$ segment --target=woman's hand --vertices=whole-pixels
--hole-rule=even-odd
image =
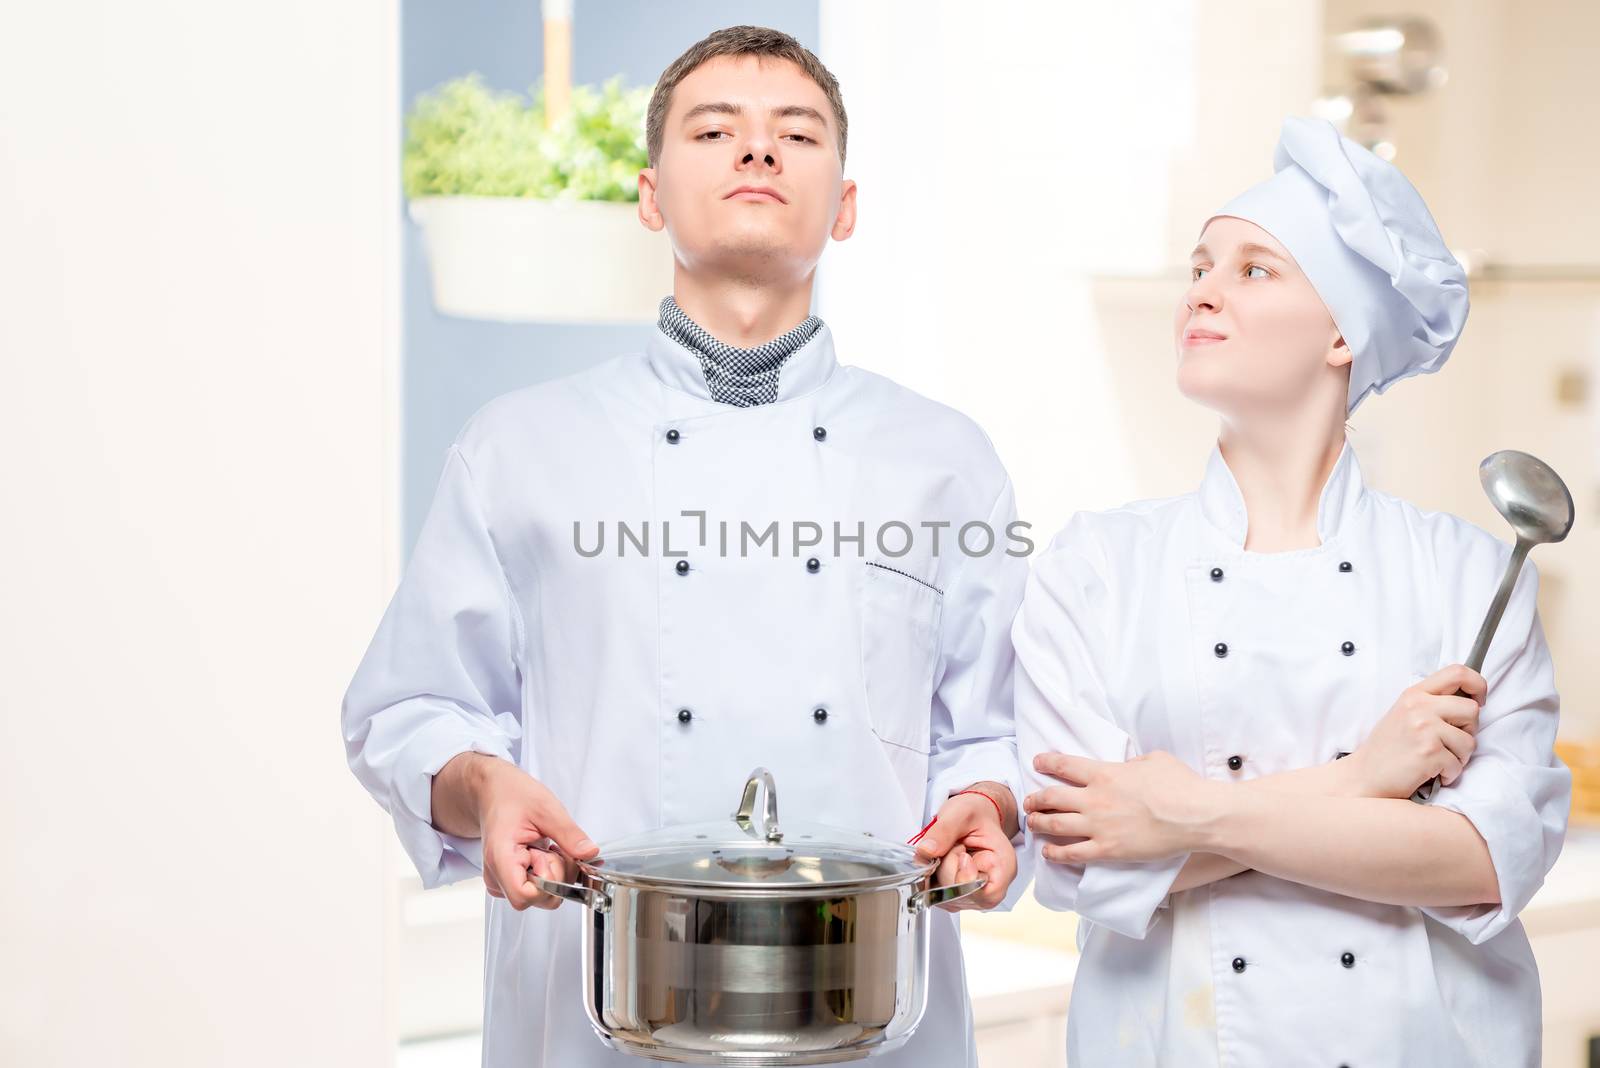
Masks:
[[[1031,830],[1059,841],[1043,844],[1042,855],[1049,861],[1078,864],[1106,860],[1137,861],[1161,859],[1198,849],[1207,827],[1214,821],[1219,799],[1217,792],[1228,785],[1209,782],[1173,755],[1158,751],[1117,764],[1057,753],[1042,753],[1034,759],[1034,768],[1065,783],[1029,794],[1024,804]]]
[[[1458,778],[1474,750],[1479,715],[1487,687],[1482,674],[1458,664],[1450,665],[1406,689],[1363,743],[1342,762],[1352,763],[1363,796],[1408,799],[1420,785],[1436,776],[1447,786]],[[1461,690],[1468,696],[1456,696]]]

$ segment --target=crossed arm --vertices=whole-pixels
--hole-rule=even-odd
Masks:
[[[1045,860],[1077,864],[1100,861],[1148,861],[1189,854],[1171,889],[1176,893],[1251,870],[1344,895],[1387,904],[1434,907],[1499,903],[1498,881],[1486,843],[1465,815],[1408,800],[1415,785],[1436,773],[1453,782],[1470,756],[1477,714],[1485,688],[1482,677],[1459,665],[1444,669],[1407,691],[1355,754],[1330,763],[1238,783],[1209,781],[1168,753],[1154,753],[1118,764],[1055,753],[1039,754],[1034,768],[1064,783],[1031,793],[1025,803],[1030,828],[1044,837]]]
[[[1368,901],[1413,907],[1499,904],[1499,885],[1487,845],[1467,817],[1456,812],[1391,797],[1349,796],[1339,793],[1299,793],[1286,784],[1259,780],[1267,786],[1216,784],[1230,792],[1197,852],[1192,852],[1172,889],[1187,890],[1248,870]],[[1284,793],[1297,792],[1291,804],[1284,804]],[[1340,762],[1315,771],[1337,772]]]

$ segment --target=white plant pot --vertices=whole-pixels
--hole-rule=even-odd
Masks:
[[[518,197],[430,196],[410,200],[409,216],[422,227],[436,308],[445,315],[512,322],[614,322],[655,320],[660,300],[672,291],[672,255],[666,234],[648,231],[637,218],[637,203],[545,200]]]

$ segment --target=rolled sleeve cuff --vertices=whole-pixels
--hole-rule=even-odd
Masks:
[[[471,877],[481,871],[481,841],[442,833],[432,827],[431,806],[432,777],[450,760],[463,752],[475,752],[511,761],[511,756],[502,739],[472,732],[464,722],[453,718],[439,718],[421,728],[406,744],[396,758],[392,797],[389,808],[399,840],[419,873],[424,887],[429,889]]]
[[[1011,841],[1018,849],[1028,840],[1021,810],[1023,787],[1014,747],[1002,741],[968,748],[956,762],[934,774],[930,779],[926,803],[929,819],[951,795],[978,782],[991,781],[1005,786],[1011,791],[1017,809],[1019,830]]]
[[[1004,898],[991,911],[1009,911],[1022,899],[1031,881],[1033,872],[1032,844],[1022,809],[1023,787],[1014,747],[1007,741],[996,741],[967,747],[956,762],[934,774],[930,779],[926,810],[930,818],[952,794],[979,782],[994,782],[1005,786],[1011,791],[1016,809],[1019,829],[1011,841],[1017,856],[1017,873]]]
[[[1523,787],[1501,772],[1489,780],[1483,774],[1491,767],[1487,762],[1471,769],[1478,773],[1472,793],[1452,786],[1439,789],[1430,803],[1466,816],[1486,843],[1496,875],[1500,899],[1498,904],[1422,908],[1423,913],[1458,933],[1475,945],[1488,941],[1513,923],[1541,885],[1549,866],[1546,855],[1549,830]]]
[[[1153,925],[1158,908],[1164,904],[1179,873],[1190,855],[1182,855],[1155,862],[1102,862],[1088,864],[1079,883],[1073,908],[1082,918],[1126,937],[1143,940]]]

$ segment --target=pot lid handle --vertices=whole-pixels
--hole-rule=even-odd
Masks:
[[[781,841],[783,836],[779,826],[775,784],[771,774],[765,767],[758,767],[750,775],[744,787],[741,802],[734,818],[740,827],[748,832],[752,827],[757,789],[761,788],[764,795],[764,807],[761,830],[766,840],[772,842]]]

